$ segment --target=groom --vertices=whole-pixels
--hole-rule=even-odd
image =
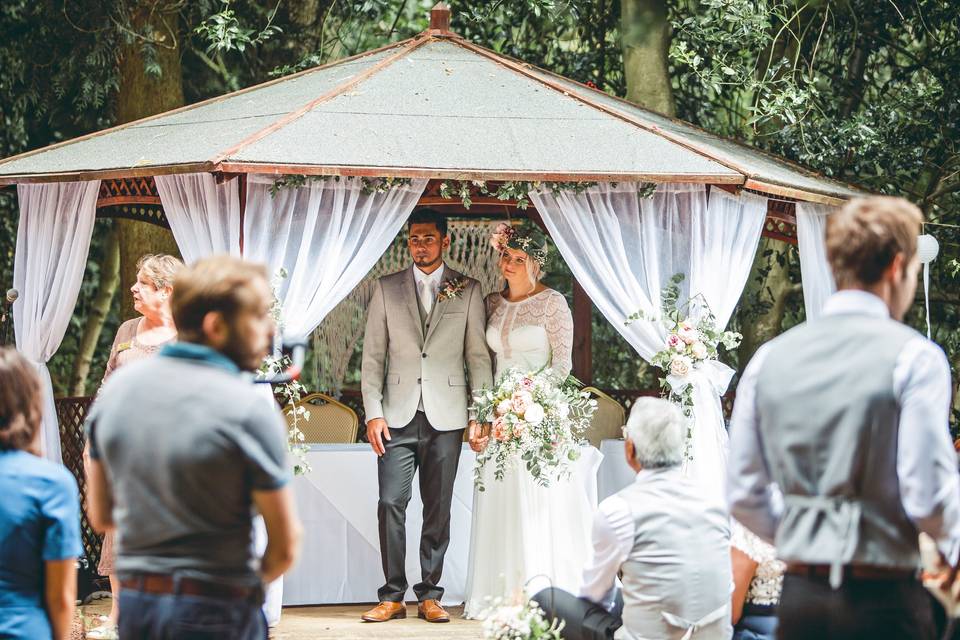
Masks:
[[[443,263],[443,251],[449,246],[446,219],[431,209],[416,210],[408,220],[409,249],[414,265],[376,281],[370,302],[364,339],[361,380],[368,440],[378,457],[379,492],[378,513],[381,556],[386,582],[378,591],[379,605],[362,615],[364,621],[377,622],[406,617],[405,516],[415,470],[420,469],[419,485],[424,508],[420,547],[421,581],[413,587],[419,602],[418,616],[430,622],[446,622],[450,619],[439,603],[444,590],[438,585],[449,540],[452,494],[472,392],[492,384],[491,361],[485,340],[485,310],[479,283],[454,271]],[[478,425],[469,421],[471,444],[478,436]]]

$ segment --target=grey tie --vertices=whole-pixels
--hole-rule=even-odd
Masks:
[[[419,291],[420,299],[426,314],[430,314],[434,300],[433,299],[433,292],[429,280],[421,280],[419,284]]]

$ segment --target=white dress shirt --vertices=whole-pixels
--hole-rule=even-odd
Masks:
[[[418,295],[425,311],[429,314],[437,297],[440,285],[442,281],[445,265],[441,264],[436,270],[429,274],[425,273],[415,266],[413,271]]]
[[[900,413],[896,470],[901,500],[906,513],[919,529],[934,538],[945,557],[955,566],[960,548],[960,475],[955,451],[947,429],[951,395],[950,369],[944,353],[936,344],[919,335],[906,343],[896,361],[892,382],[894,395],[899,403]],[[727,493],[732,513],[742,524],[765,540],[772,543],[782,511],[782,504],[762,454],[756,405],[757,377],[768,352],[766,345],[760,347],[746,368],[737,390],[737,398],[731,422]],[[823,314],[858,314],[877,317],[889,317],[889,310],[881,299],[867,292],[856,290],[842,290],[832,295],[825,305]]]

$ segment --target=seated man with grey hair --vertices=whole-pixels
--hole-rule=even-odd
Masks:
[[[637,472],[635,483],[601,502],[593,524],[593,554],[584,572],[584,582],[579,598],[555,588],[544,590],[533,597],[550,618],[561,618],[565,624],[562,634],[565,639],[729,639],[732,635],[730,596],[732,585],[729,517],[724,506],[682,473],[686,427],[684,415],[673,403],[657,398],[639,398],[633,406],[625,431],[625,453],[629,466]],[[616,588],[619,573],[623,588]]]

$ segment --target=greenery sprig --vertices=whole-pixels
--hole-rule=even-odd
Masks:
[[[331,179],[338,183],[341,179],[348,180],[359,180],[361,184],[361,194],[370,195],[377,193],[385,193],[396,187],[410,185],[412,178],[382,177],[371,178],[367,177],[347,177],[324,175],[307,176],[300,174],[286,174],[275,180],[270,188],[270,193],[273,198],[281,191],[286,189],[303,187],[309,183],[325,182]]]

